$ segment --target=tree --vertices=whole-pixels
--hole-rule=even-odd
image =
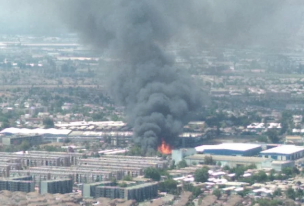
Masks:
[[[215,189],[215,191],[214,189],[212,194],[216,196],[218,200],[221,196],[222,195],[220,190],[219,189]]]
[[[171,179],[166,179],[165,181],[160,183],[159,186],[159,190],[163,192],[176,193],[177,189],[177,187],[178,183],[175,180]]]
[[[197,182],[206,182],[208,180],[209,176],[208,172],[209,168],[205,167],[204,167],[200,169],[197,169],[194,174],[195,180]]]
[[[259,171],[258,174],[254,175],[254,179],[258,182],[264,182],[268,180],[268,178],[267,174],[263,171]]]
[[[244,189],[244,190],[237,193],[239,195],[242,197],[246,196],[250,191],[249,189]]]
[[[289,178],[295,175],[300,173],[300,171],[295,167],[286,167],[282,169],[282,174],[283,174],[288,178]]]
[[[100,121],[104,120],[104,114],[101,112],[97,112],[99,113],[93,113],[92,116],[93,121]]]
[[[178,163],[177,166],[179,168],[184,168],[188,166],[186,161],[184,159]]]
[[[271,129],[267,131],[267,135],[270,141],[270,142],[274,143],[278,143],[279,142],[279,138],[277,133],[276,130],[272,129]]]
[[[123,182],[118,185],[121,187],[127,187],[128,186],[127,183]]]
[[[145,178],[150,178],[154,180],[155,181],[159,181],[161,177],[160,172],[160,171],[155,168],[150,167],[146,169],[145,168],[144,174]]]
[[[142,152],[140,147],[135,145],[136,146],[131,147],[131,149],[129,151],[129,155],[134,156],[141,156]]]
[[[198,187],[196,187],[189,183],[183,183],[183,188],[185,191],[189,191],[193,193],[192,194],[194,197],[195,198],[202,193],[201,189]]]
[[[279,196],[283,195],[282,194],[282,192],[280,188],[279,188],[275,190],[273,194],[274,197]]]
[[[0,125],[1,125],[1,129],[9,128],[10,126],[9,122],[7,121],[2,121]]]
[[[259,136],[257,140],[260,142],[262,142],[267,143],[268,141],[266,136],[262,135],[263,136]]]
[[[45,127],[46,128],[54,128],[54,121],[50,118],[47,118],[43,119],[43,124]]]
[[[129,175],[126,176],[122,179],[125,181],[132,181],[134,179]]]
[[[20,148],[23,152],[24,151],[28,150],[31,146],[29,142],[30,141],[25,140],[23,141],[22,142],[20,146]]]
[[[204,164],[211,165],[215,164],[214,163],[212,156],[205,156],[204,159]]]
[[[296,193],[295,190],[291,187],[289,187],[286,191],[286,197],[290,198],[288,199],[293,199],[293,201],[296,197]]]

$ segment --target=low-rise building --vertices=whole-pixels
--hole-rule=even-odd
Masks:
[[[282,161],[286,161],[290,160],[293,161],[304,157],[304,147],[300,146],[290,145],[280,145],[280,146],[265,150],[260,153],[260,156],[264,158],[270,158],[274,160]]]
[[[304,141],[303,137],[302,136],[292,135],[293,136],[287,135],[285,138],[285,143],[294,144],[302,144]]]
[[[234,156],[214,155],[196,154],[191,156],[185,157],[186,162],[190,165],[195,164],[203,164],[207,157],[208,158],[212,157],[212,159],[216,164],[220,163],[223,166],[227,165],[227,166],[231,167],[244,166],[248,166],[252,164],[256,165],[258,169],[263,168],[271,168],[271,164],[272,160],[267,158],[257,157],[252,157]]]
[[[38,145],[42,143],[42,136],[38,135],[32,136],[22,136],[16,135],[18,136],[12,135],[14,136],[6,136],[2,138],[2,144],[6,146],[14,145],[18,145],[22,144],[22,142],[26,141],[31,145]]]
[[[25,177],[20,177],[8,178],[0,179],[0,190],[16,191],[27,192],[25,193],[31,192],[35,191],[34,190],[35,183],[34,182],[30,176],[23,176]]]
[[[253,156],[259,154],[259,153],[262,149],[261,145],[257,144],[237,143],[221,143],[223,144],[215,145],[204,145],[196,147],[195,146],[195,150],[199,153],[201,153],[213,155],[219,155],[238,156]]]
[[[157,191],[158,187],[158,183],[156,182],[149,182],[151,183],[146,183],[133,185],[128,187],[114,186],[97,186],[95,192],[95,198],[101,197],[105,197],[113,199],[119,198],[117,199],[124,199],[129,200],[133,199],[137,201],[139,201],[148,200],[156,197],[158,193]]]
[[[73,181],[70,179],[59,179],[55,180],[41,181],[40,184],[39,190],[40,194],[44,194],[49,193],[53,194],[58,193],[64,194],[67,193],[71,193],[73,188]]]

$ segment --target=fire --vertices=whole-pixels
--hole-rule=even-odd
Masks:
[[[158,146],[158,151],[162,153],[163,154],[167,154],[167,155],[172,153],[172,149],[170,145],[169,144],[165,144],[167,143],[163,140],[162,139],[162,144]]]

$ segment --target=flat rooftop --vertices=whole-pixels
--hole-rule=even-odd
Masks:
[[[266,150],[263,151],[259,154],[282,154],[287,155],[299,152],[304,151],[304,147],[300,146],[290,145],[283,145],[276,147]]]
[[[0,133],[3,134],[7,133],[12,134],[16,134],[31,135],[35,135],[39,134],[40,135],[48,134],[57,135],[67,135],[71,133],[72,131],[73,130],[61,129],[53,129],[55,128],[45,129],[38,128],[34,129],[20,128],[7,128],[3,130]]]
[[[251,163],[257,163],[267,161],[271,161],[267,158],[257,157],[251,157],[235,156],[217,155],[200,154],[196,154],[191,156],[185,157],[185,159],[194,160],[204,160],[206,156],[208,157],[212,156],[212,159],[216,161],[232,161],[236,162]]]
[[[221,143],[223,144],[215,145],[204,145],[196,147],[195,146],[195,150],[199,152],[203,152],[205,150],[228,150],[241,151],[245,151],[261,147],[262,146],[258,144],[254,144],[238,143]]]

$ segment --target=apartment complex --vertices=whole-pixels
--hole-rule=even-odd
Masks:
[[[26,176],[22,177],[18,177],[5,179],[0,179],[0,190],[16,191],[26,192],[26,193],[35,191],[34,190],[34,188],[35,184],[31,176]]]
[[[118,198],[119,199],[123,199],[128,200],[133,199],[137,201],[141,201],[149,199],[154,198],[157,196],[158,183],[156,182],[123,182],[127,185],[125,186],[120,186],[114,183],[110,182],[101,182],[97,183],[89,184],[84,184],[83,187],[83,197],[87,197],[85,198],[91,197],[95,198],[102,197],[114,199]]]
[[[73,188],[73,183],[71,179],[57,179],[59,180],[55,180],[41,181],[40,184],[39,190],[40,194],[44,194],[49,193],[54,194],[59,193],[63,194],[67,193],[71,193]]]

